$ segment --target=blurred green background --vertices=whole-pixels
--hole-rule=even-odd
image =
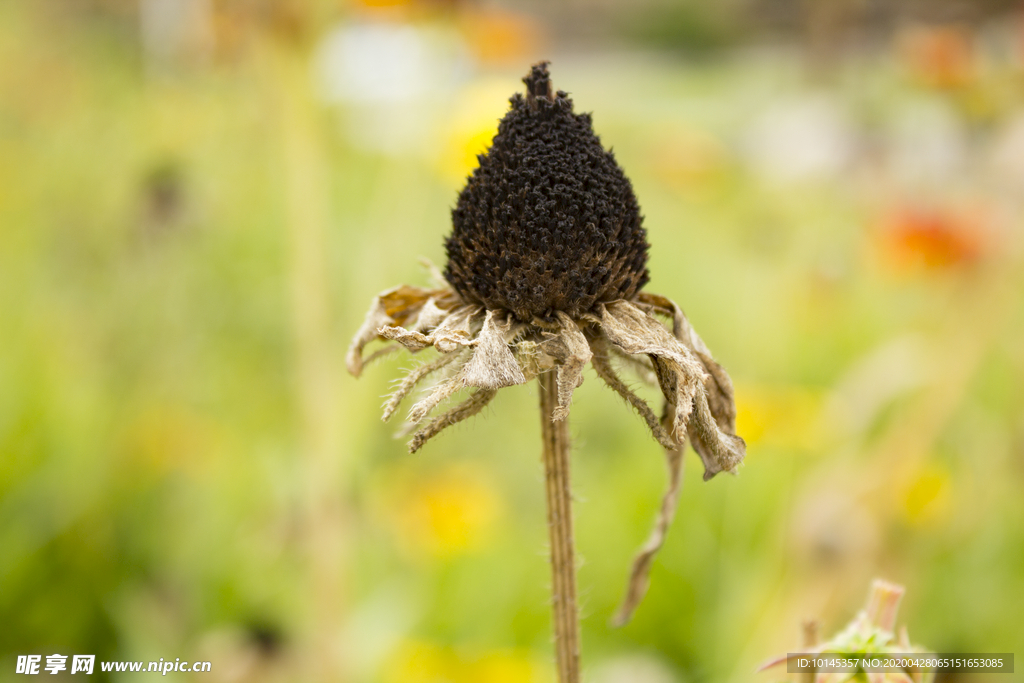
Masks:
[[[344,372],[344,351],[375,293],[401,283],[426,284],[420,256],[439,264],[456,194],[532,61],[549,57],[555,86],[569,91],[633,180],[652,245],[650,290],[675,298],[734,379],[748,458],[740,475],[701,483],[698,459],[689,457],[679,513],[634,622],[619,631],[606,625],[624,589],[630,559],[647,534],[664,485],[663,457],[641,421],[591,374],[576,395],[572,420],[585,675],[593,683],[779,680],[780,672],[753,674],[758,662],[800,646],[800,622],[815,616],[829,635],[851,619],[876,575],[907,586],[901,617],[914,641],[944,652],[1024,652],[1024,270],[1024,18],[1008,3],[737,0],[722,4],[644,2],[245,2],[226,0],[0,1],[0,681],[13,680],[17,654],[96,654],[99,660],[209,659],[211,674],[170,674],[167,680],[509,683],[554,681],[536,387],[504,390],[484,415],[447,432],[414,457],[379,418],[383,394],[411,359],[392,357],[355,380]]]

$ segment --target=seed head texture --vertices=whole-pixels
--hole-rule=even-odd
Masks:
[[[479,166],[469,178],[452,213],[453,229],[446,242],[448,262],[444,276],[465,301],[511,312],[522,323],[537,318],[551,321],[558,310],[576,319],[599,303],[631,298],[648,282],[646,234],[632,185],[612,155],[594,134],[590,114],[574,114],[572,101],[562,90],[552,95],[546,62],[534,66],[524,81],[528,93],[514,95],[489,150],[479,157]]]

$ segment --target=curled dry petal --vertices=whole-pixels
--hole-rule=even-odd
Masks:
[[[416,424],[420,422],[439,404],[466,386],[464,368],[452,377],[440,382],[427,397],[415,404],[410,411],[408,419],[411,423]]]
[[[454,296],[450,290],[429,290],[405,285],[384,291],[375,298],[361,326],[353,338],[346,356],[346,365],[351,374],[358,377],[361,373],[363,366],[362,351],[368,343],[379,337],[379,330],[393,326],[402,326],[418,315],[426,303],[431,300],[452,299]]]
[[[443,353],[449,353],[459,348],[473,345],[477,342],[471,337],[475,324],[480,324],[475,319],[481,311],[477,306],[460,306],[449,312],[439,308],[433,301],[429,301],[424,305],[421,317],[425,314],[430,318],[435,317],[435,312],[427,308],[431,306],[445,315],[438,321],[427,320],[419,321],[411,330],[398,326],[385,326],[378,329],[377,334],[384,338],[397,341],[411,351],[416,352],[428,347],[433,346]],[[434,330],[424,334],[432,325]]]
[[[430,336],[432,343],[441,353],[449,353],[460,347],[471,345],[474,334],[479,328],[482,323],[483,308],[475,305],[462,305],[453,309],[449,314],[434,330]]]
[[[651,357],[659,383],[667,401],[672,407],[675,416],[671,427],[677,442],[683,440],[691,402],[703,380],[703,368],[690,351],[677,340],[657,320],[625,300],[606,304],[602,317],[602,330],[612,343],[628,354],[646,354]]]
[[[346,363],[349,373],[357,377],[361,374],[363,365],[362,350],[367,344],[378,336],[377,330],[383,326],[394,323],[388,315],[379,297],[376,297],[365,317],[364,321],[351,342],[346,357]]]
[[[627,386],[615,373],[606,356],[607,343],[602,340],[594,340],[594,354],[592,358],[592,365],[595,371],[601,379],[631,405],[646,422],[654,437],[665,449],[672,450],[680,446],[662,426],[657,417],[647,403],[633,392]]]
[[[583,382],[582,371],[593,355],[586,338],[577,323],[560,310],[557,314],[560,329],[559,333],[547,340],[544,345],[545,350],[558,361],[556,379],[558,395],[558,404],[552,414],[553,420],[564,420],[568,415],[573,392]]]
[[[526,379],[508,344],[515,333],[511,319],[507,316],[502,319],[492,311],[488,311],[482,328],[476,340],[476,348],[472,357],[463,369],[463,378],[466,385],[495,390],[503,387],[525,383]]]
[[[726,373],[711,358],[706,347],[690,326],[675,304],[661,297],[647,296],[645,302],[657,301],[657,308],[674,316],[674,330],[684,339],[677,339],[648,314],[627,302],[616,302],[606,305],[601,326],[609,340],[623,351],[630,354],[644,353],[650,356],[666,403],[666,412],[675,439],[680,442],[688,435],[705,468],[704,480],[708,480],[720,471],[734,471],[745,455],[745,443],[734,434],[735,409],[732,398],[732,386]],[[711,408],[712,401],[718,410]]]
[[[709,376],[704,382],[711,411],[722,430],[730,434],[735,434],[735,419],[736,415],[733,386],[729,375],[714,359],[709,349],[694,329],[680,308],[674,301],[659,295],[642,292],[638,295],[637,300],[652,307],[655,311],[671,317],[673,321],[673,334],[697,356]]]
[[[411,351],[415,352],[434,345],[431,337],[420,332],[412,330],[408,330],[399,326],[382,326],[377,331],[379,336],[399,342],[401,344]]]
[[[693,399],[700,392],[701,382],[700,378],[688,377],[679,365],[670,358],[655,356],[651,357],[657,380],[665,400],[664,416],[667,424],[676,439],[681,442],[685,437],[688,422],[692,411]]]
[[[688,423],[688,432],[694,449],[702,460],[705,469],[704,480],[709,480],[718,473],[724,471],[734,472],[745,456],[745,442],[740,437],[725,433],[720,429],[709,408],[707,397],[704,392],[698,392],[694,399],[694,412]]]

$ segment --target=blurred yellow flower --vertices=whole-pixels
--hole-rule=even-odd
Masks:
[[[499,121],[509,108],[508,100],[509,80],[495,77],[475,81],[466,86],[456,97],[451,107],[451,116],[445,122],[441,134],[445,142],[445,148],[438,156],[438,172],[454,186],[460,186],[472,170],[478,165],[477,155],[486,152],[497,131]]]
[[[415,554],[439,558],[447,558],[476,549],[488,540],[503,508],[501,497],[485,472],[478,468],[463,464],[456,464],[423,478],[417,478],[398,488],[398,500],[392,503],[393,519],[401,545]]]
[[[766,445],[775,447],[805,450],[813,450],[821,444],[820,418],[821,397],[819,393],[802,387],[790,386],[763,386],[740,386],[737,390],[737,432],[743,434],[748,445]]]
[[[402,643],[387,664],[381,678],[384,683],[547,683],[551,678],[546,672],[547,667],[541,665],[526,652],[510,650],[493,650],[467,656],[450,648],[431,643],[410,640]]]
[[[908,522],[914,525],[928,524],[944,517],[944,513],[949,507],[949,491],[951,484],[951,478],[948,471],[933,464],[927,464],[910,478],[903,492],[903,510]]]

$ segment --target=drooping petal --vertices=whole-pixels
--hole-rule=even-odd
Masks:
[[[422,421],[437,405],[462,389],[466,386],[464,368],[453,376],[439,383],[428,396],[415,404],[410,411],[408,418],[410,423],[416,424]]]
[[[695,396],[693,413],[688,423],[688,432],[693,446],[703,462],[705,470],[703,480],[708,481],[716,474],[722,471],[734,472],[745,456],[745,443],[741,437],[725,433],[720,429],[710,410],[705,392],[701,391]]]
[[[724,369],[713,360],[707,347],[693,329],[677,305],[667,298],[645,293],[637,297],[639,302],[652,307],[658,312],[673,316],[673,333],[692,356],[699,360],[703,372],[698,390],[691,394],[690,378],[673,367],[671,360],[652,355],[656,372],[667,402],[667,411],[674,412],[677,425],[684,425],[694,449],[701,458],[705,468],[704,480],[708,480],[722,470],[733,472],[745,456],[745,442],[735,434],[735,406],[731,381]]]
[[[694,397],[701,392],[702,376],[694,377],[686,372],[683,367],[669,357],[650,355],[658,382],[665,400],[665,417],[671,431],[677,441],[684,441],[687,430],[687,424],[690,418]]]
[[[603,309],[601,326],[606,338],[627,354],[647,354],[651,358],[660,386],[673,415],[671,426],[673,435],[679,443],[684,439],[693,397],[702,385],[704,373],[702,366],[689,350],[655,319],[629,302],[620,301],[606,304]]]
[[[558,394],[558,404],[552,414],[553,420],[564,420],[568,415],[573,392],[583,382],[582,371],[593,355],[589,345],[578,324],[566,314],[560,311],[556,313],[559,323],[559,331],[543,343],[544,350],[558,361],[556,368],[556,382]]]
[[[465,385],[494,390],[508,386],[526,383],[526,379],[508,344],[514,334],[512,322],[507,315],[502,319],[493,311],[487,311],[483,326],[477,338],[473,355],[463,370],[463,377]]]
[[[626,384],[617,376],[607,358],[606,353],[607,342],[595,341],[594,353],[591,363],[598,376],[611,388],[630,404],[645,421],[650,429],[655,439],[665,448],[670,450],[678,448],[680,444],[676,442],[662,426],[658,418],[647,403],[628,388]]]
[[[383,326],[392,324],[394,322],[388,315],[379,295],[374,301],[366,315],[363,323],[352,340],[346,355],[346,363],[349,373],[356,377],[362,373],[363,364],[362,351],[367,344],[378,337],[377,330]]]
[[[673,334],[696,355],[710,377],[705,380],[709,406],[721,429],[730,434],[735,434],[735,419],[736,415],[733,386],[729,375],[714,359],[709,349],[694,329],[679,306],[673,301],[660,295],[643,292],[637,295],[638,301],[651,306],[659,312],[671,317],[673,321]]]

